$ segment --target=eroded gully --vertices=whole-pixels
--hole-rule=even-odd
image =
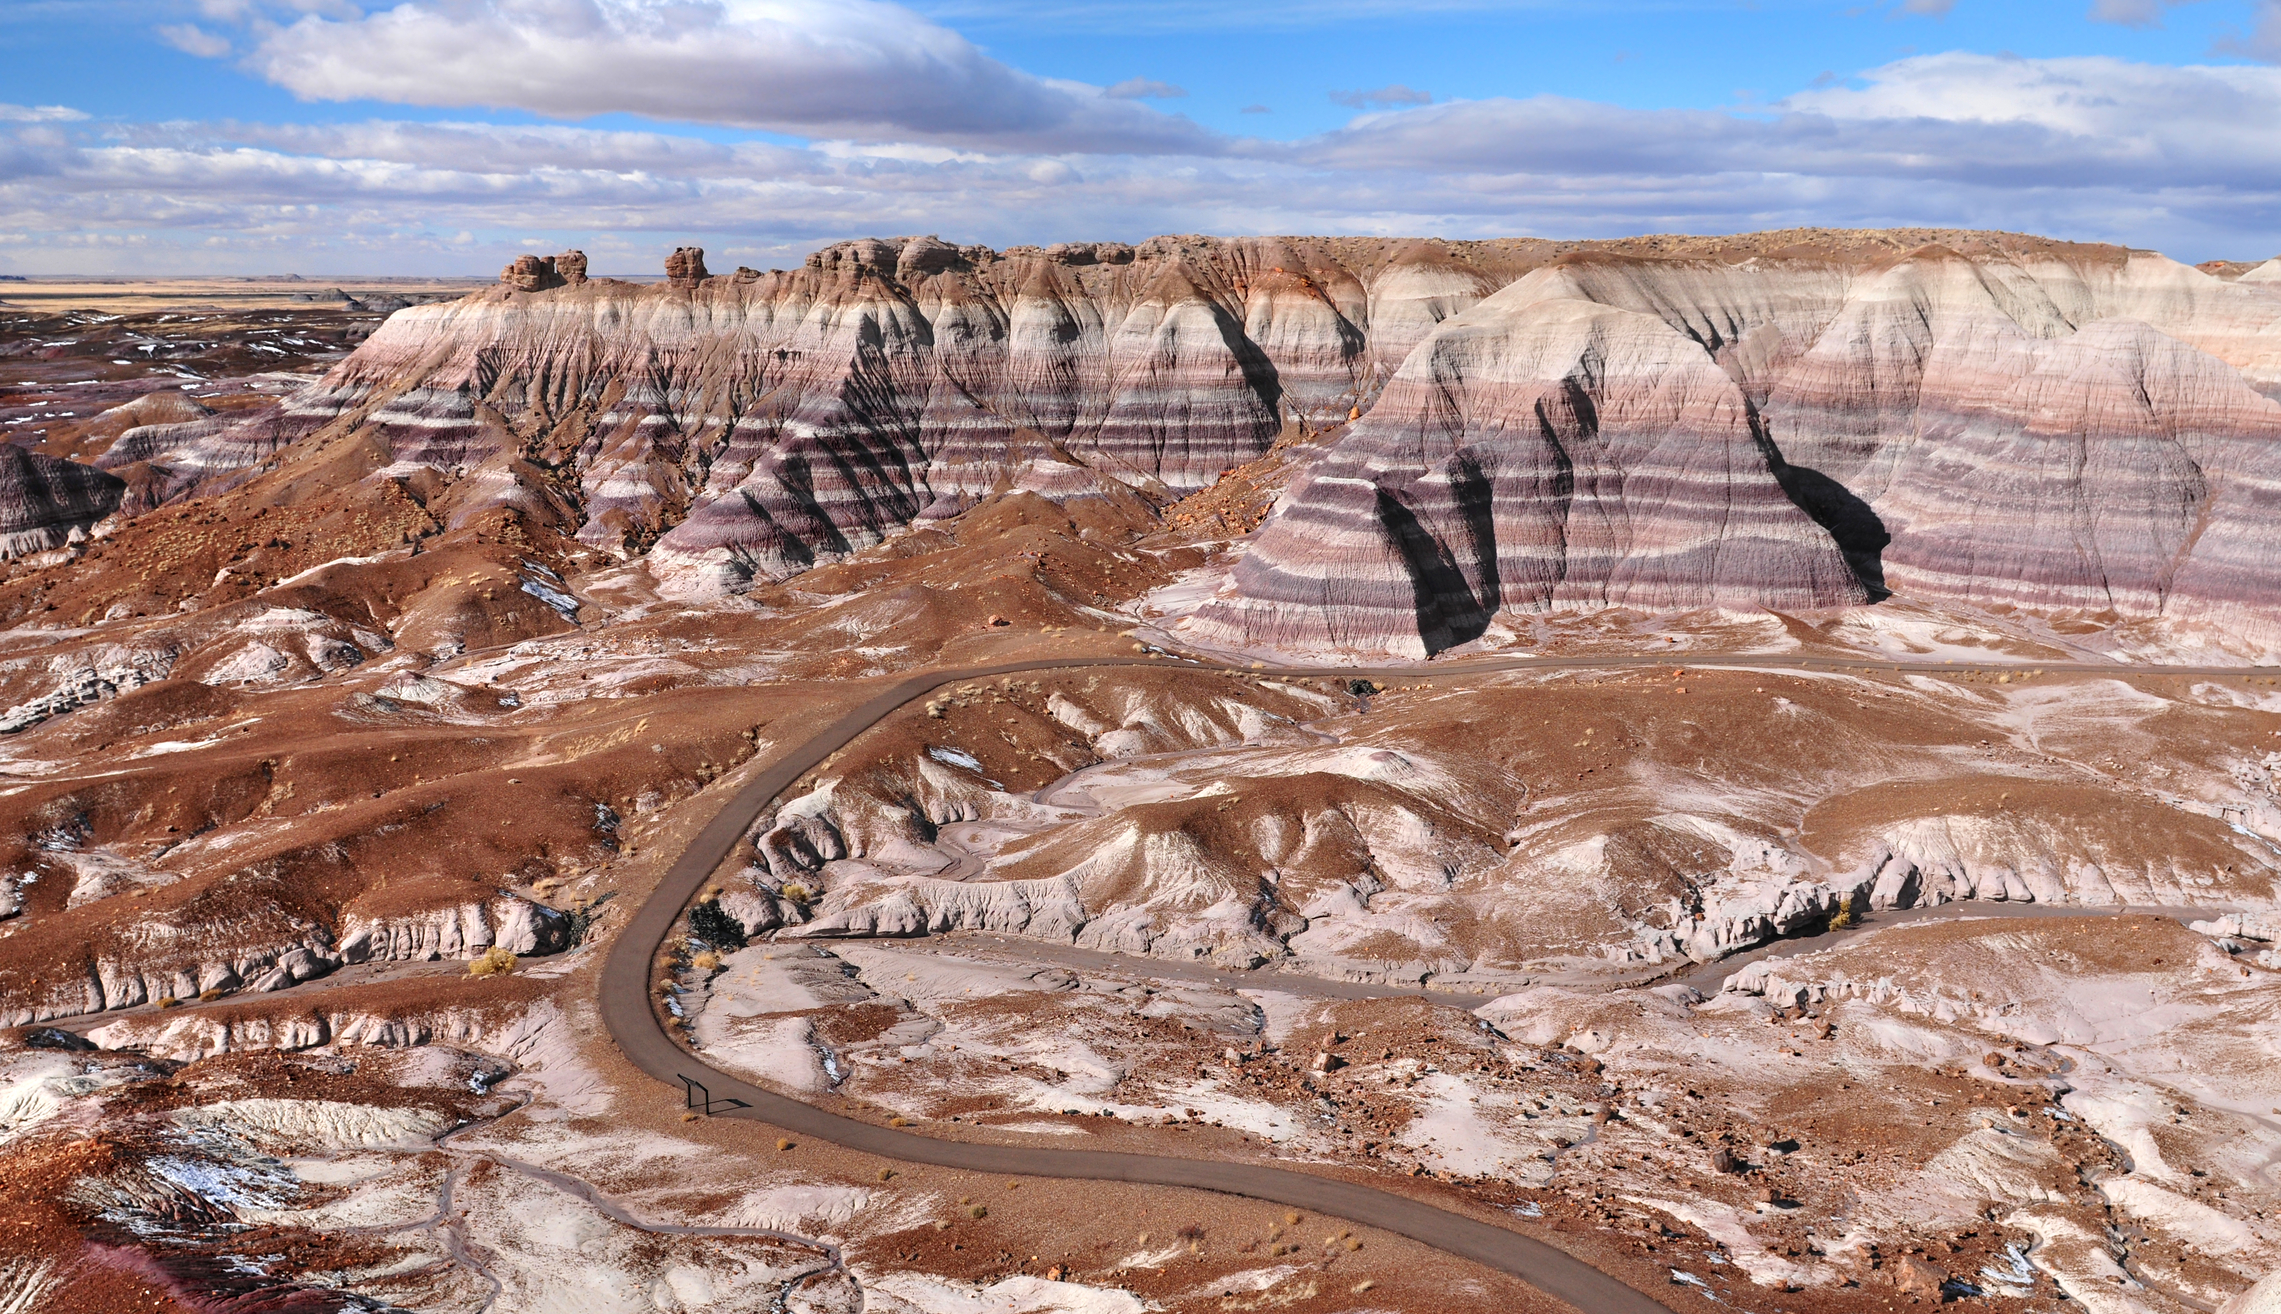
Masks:
[[[885,1127],[766,1089],[704,1064],[673,1041],[657,1016],[650,983],[657,956],[682,911],[771,804],[800,777],[896,710],[946,685],[1038,671],[1114,667],[1220,670],[1200,663],[1144,656],[1029,661],[919,674],[899,679],[745,781],[704,826],[621,931],[604,966],[599,1002],[605,1024],[629,1061],[671,1088],[701,1081],[716,1115],[750,1121],[882,1157],[976,1172],[1143,1183],[1239,1195],[1327,1214],[1401,1235],[1517,1277],[1558,1299],[1593,1314],[1670,1314],[1667,1306],[1554,1246],[1469,1215],[1357,1182],[1260,1165],[1179,1157],[954,1141],[917,1131]],[[1370,678],[1447,680],[1517,671],[1646,668],[1661,666],[1954,673],[1957,665],[1872,658],[1662,655],[1494,659],[1441,669],[1316,667],[1256,668],[1235,673],[1280,678]],[[2256,673],[2252,668],[2041,663],[2046,673],[2223,678]]]

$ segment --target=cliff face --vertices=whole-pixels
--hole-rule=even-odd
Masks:
[[[1167,495],[1202,489],[1292,427],[1320,429],[1362,415],[1285,494],[1227,584],[1189,623],[1199,640],[1425,654],[1474,638],[1499,611],[1608,606],[1650,609],[1841,606],[1885,596],[2211,622],[2265,637],[2280,565],[2255,528],[2277,495],[2272,449],[2281,421],[2281,278],[2256,268],[2230,282],[2149,254],[1993,235],[1880,233],[1583,244],[1183,238],[996,252],[924,239],[840,243],[793,271],[710,276],[695,249],[677,252],[661,285],[588,280],[581,256],[520,261],[487,293],[402,312],[270,425],[204,464],[249,460],[327,424],[378,447],[381,477],[429,498],[442,480],[453,522],[505,503],[600,546],[645,553],[670,591],[708,594],[782,577],[1008,487],[1100,488],[1103,477]],[[201,467],[200,434],[136,433],[173,466]]]
[[[1322,642],[1419,654],[1474,637],[1498,609],[1610,604],[1651,610],[1729,605],[1829,606],[1895,593],[1936,600],[2213,621],[2276,638],[2281,559],[2258,526],[2276,501],[2276,441],[2281,433],[2281,295],[2261,279],[2225,283],[2160,257],[2099,247],[2013,253],[1924,247],[1898,259],[1702,261],[1573,256],[1530,274],[1439,326],[1401,367],[1376,407],[1290,490],[1223,592],[1193,620],[1200,636],[1234,644]]]
[[[400,478],[424,466],[450,473],[515,459],[536,462],[576,501],[580,538],[618,548],[652,548],[660,574],[689,588],[734,588],[755,576],[782,577],[922,515],[952,513],[1040,457],[1079,463],[1140,487],[1192,491],[1263,450],[1286,424],[1335,422],[1371,402],[1392,367],[1439,322],[1519,273],[1541,242],[1458,248],[1396,242],[1174,239],[996,252],[923,239],[835,245],[795,271],[706,276],[700,254],[676,253],[681,269],[662,286],[586,280],[582,261],[519,262],[499,288],[456,303],[405,310],[288,411],[302,431],[349,416],[385,445]]]

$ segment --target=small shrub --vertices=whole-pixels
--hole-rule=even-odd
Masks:
[[[203,1002],[213,1002],[222,998],[225,992],[218,987],[202,990],[198,997]]]
[[[1187,1241],[1193,1241],[1200,1240],[1205,1234],[1205,1229],[1200,1225],[1191,1223],[1178,1228],[1176,1235],[1181,1239]]]
[[[794,1148],[794,1142],[788,1138],[779,1138],[776,1142],[776,1147],[779,1152],[788,1151]]]
[[[969,1207],[968,1214],[971,1219],[981,1220],[987,1217],[989,1212],[986,1205],[976,1204]]]
[[[710,950],[705,950],[695,955],[691,963],[692,968],[700,972],[709,973],[714,971],[722,965],[719,955]]]
[[[729,949],[742,949],[748,942],[745,928],[738,920],[722,909],[716,899],[695,904],[691,909],[689,918],[692,935],[708,944]]]
[[[786,900],[799,905],[807,905],[812,899],[814,895],[802,884],[795,882],[786,884],[779,891],[780,896]]]
[[[469,976],[484,977],[508,974],[514,971],[517,965],[516,954],[499,946],[494,945],[469,962],[468,972]]]
[[[1827,927],[1832,930],[1841,930],[1857,925],[1860,921],[1856,906],[1857,895],[1848,894],[1841,896],[1837,909],[1831,914]]]
[[[877,1180],[881,1182],[886,1182],[890,1180],[895,1176],[895,1172],[892,1168],[882,1167],[877,1174]]]
[[[180,1007],[181,1001],[175,997],[169,996],[156,1000],[156,1007],[163,1009]]]

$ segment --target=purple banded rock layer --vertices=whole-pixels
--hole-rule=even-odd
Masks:
[[[61,547],[79,537],[118,507],[125,485],[119,478],[87,465],[31,452],[13,444],[0,443],[0,557]]]
[[[2181,620],[2220,626],[2264,644],[2281,641],[2281,550],[2269,531],[2281,478],[2281,283],[2254,271],[2231,284],[2145,252],[2042,244],[2018,251],[1921,248],[1896,258],[1700,260],[1565,256],[1441,323],[1403,364],[1376,407],[1291,488],[1222,593],[1189,622],[1211,642],[1432,652],[1479,635],[1497,611],[1616,605],[1651,610],[1745,605],[1790,609],[1841,605],[1893,592],[1933,600]]]
[[[336,422],[361,429],[392,458],[382,477],[406,478],[422,467],[453,479],[515,459],[543,464],[576,492],[579,537],[620,550],[649,550],[661,577],[688,589],[734,589],[755,577],[784,577],[920,516],[1000,488],[1046,461],[1078,464],[1142,490],[1193,491],[1261,452],[1287,424],[1326,425],[1370,404],[1398,360],[1433,326],[1544,258],[1547,242],[1444,244],[1369,240],[1159,238],[1138,246],[1079,244],[998,252],[922,239],[840,243],[793,271],[708,276],[695,249],[678,252],[666,285],[549,278],[545,261],[509,267],[504,285],[458,302],[402,310],[327,378],[286,406],[287,425],[302,434]]]

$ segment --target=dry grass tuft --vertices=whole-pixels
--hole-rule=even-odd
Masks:
[[[469,962],[468,975],[476,977],[487,977],[513,973],[517,965],[516,954],[501,947],[494,945]]]

